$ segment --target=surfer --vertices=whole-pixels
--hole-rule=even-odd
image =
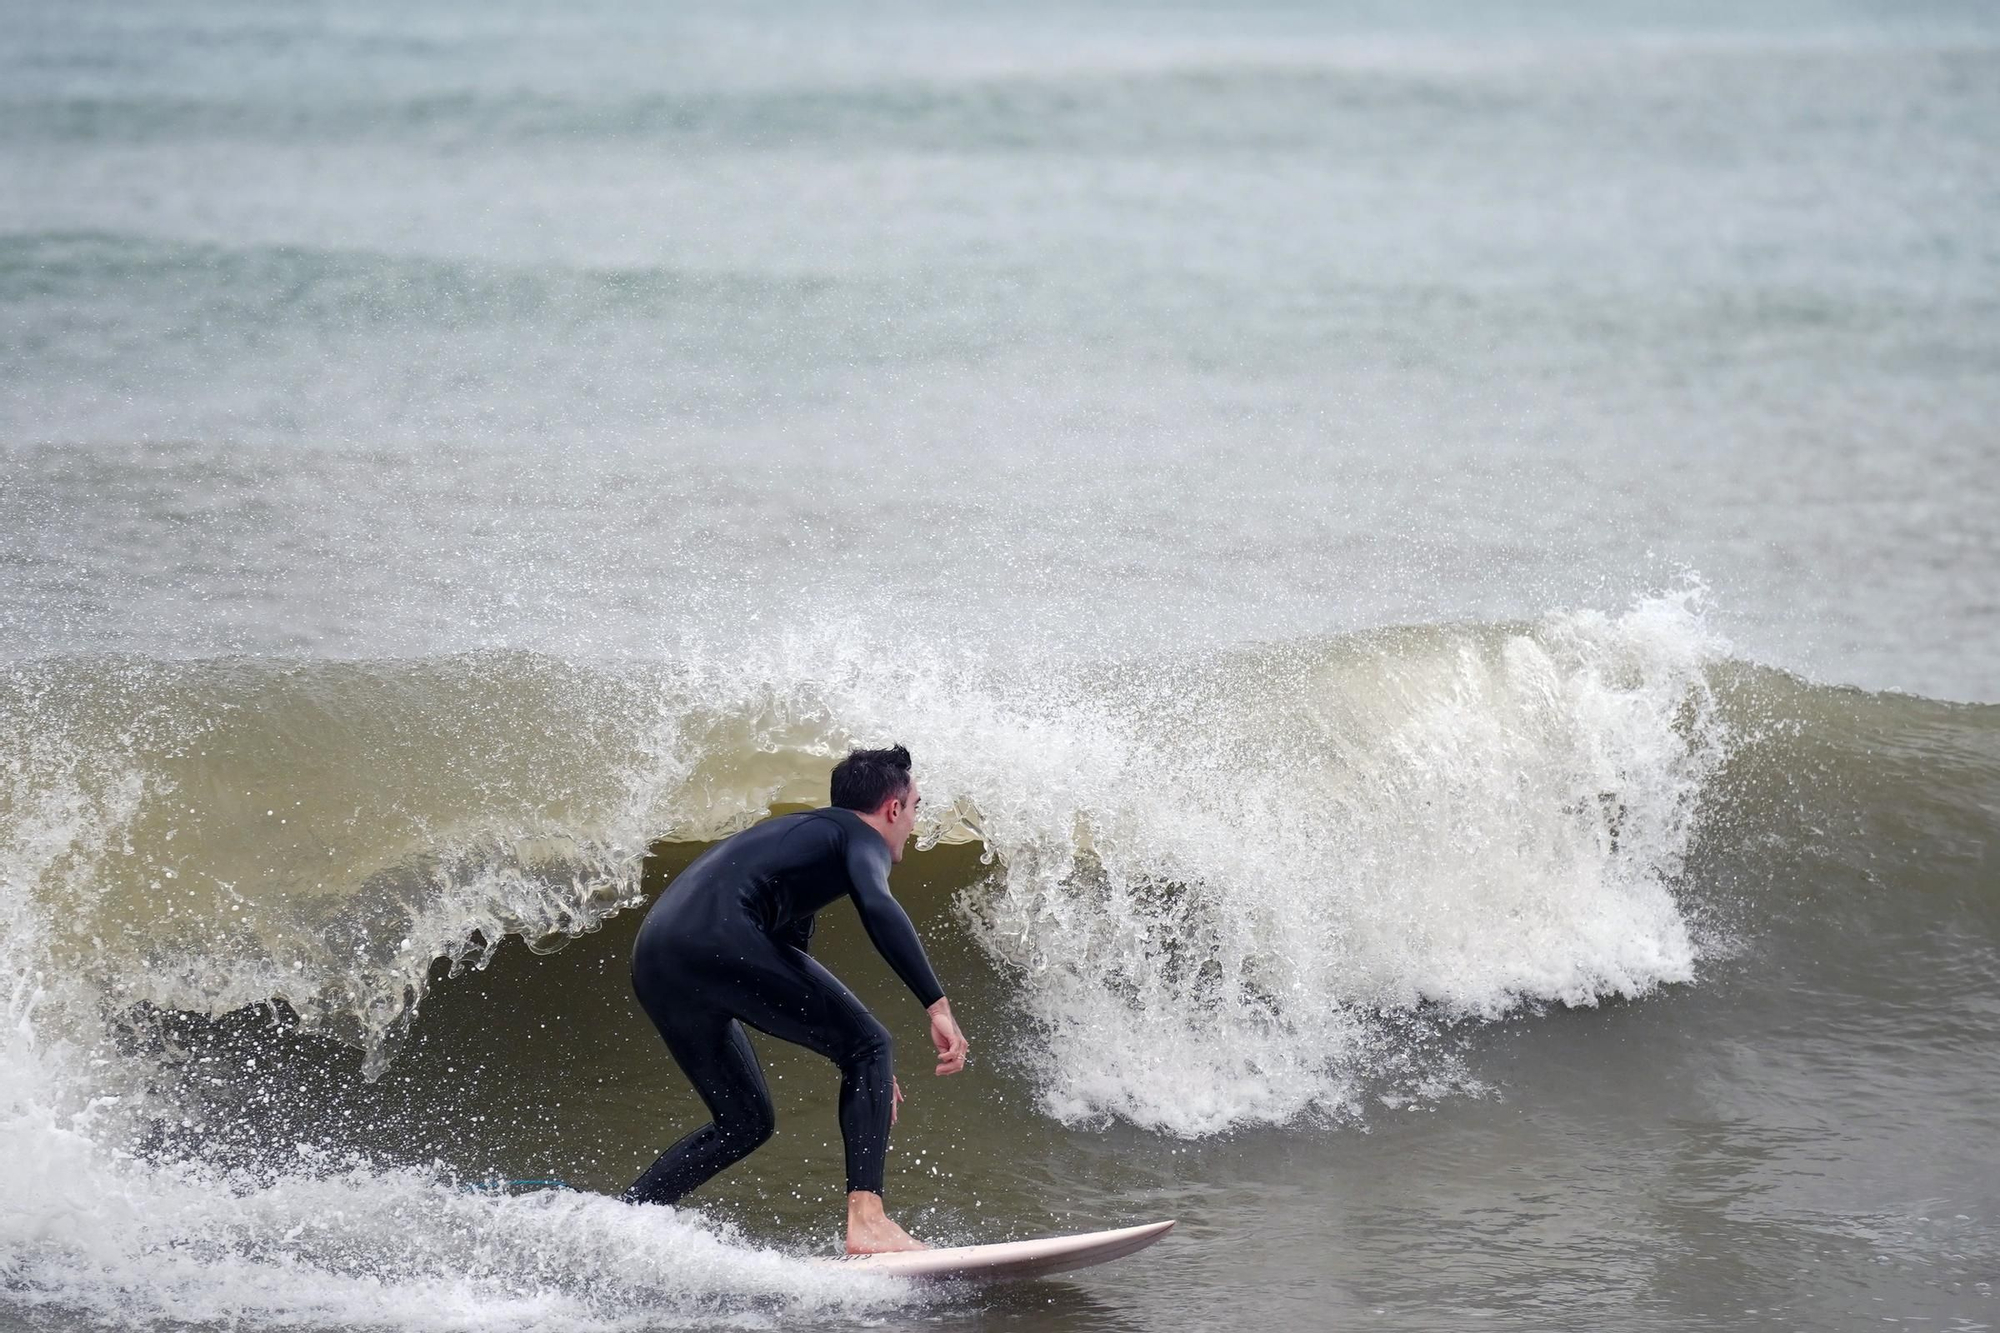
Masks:
[[[714,1119],[668,1148],[623,1196],[633,1203],[672,1203],[768,1140],[776,1121],[766,1081],[742,1025],[809,1048],[841,1068],[839,1106],[848,1193],[846,1249],[857,1254],[926,1248],[885,1215],[882,1200],[885,1148],[902,1094],[893,1076],[891,1035],[841,982],[807,953],[818,911],[843,895],[851,898],[874,946],[926,1009],[941,1076],[962,1070],[969,1049],[909,918],[888,890],[889,867],[902,859],[920,801],[907,748],[853,751],[832,770],[831,807],[767,820],[708,849],[671,883],[648,912],[635,944],[631,976],[639,1000]]]

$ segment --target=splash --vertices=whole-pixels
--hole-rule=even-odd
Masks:
[[[1127,699],[1116,745],[1053,755],[1034,781],[1038,810],[995,818],[990,794],[975,797],[1008,868],[987,893],[967,895],[964,915],[983,945],[1018,978],[1024,1005],[1042,1027],[1038,1092],[1048,1113],[1074,1123],[1113,1117],[1191,1137],[1243,1124],[1353,1115],[1371,1082],[1386,1096],[1432,1095],[1457,1079],[1447,1049],[1423,1050],[1441,1022],[1494,1018],[1530,1003],[1590,1004],[1692,978],[1698,952],[1675,893],[1703,784],[1724,754],[1726,739],[1705,669],[1724,649],[1702,620],[1700,587],[1689,587],[1618,615],[1560,614],[1523,628],[1425,629],[1229,657]]]
[[[773,1325],[865,1317],[906,1302],[912,1294],[902,1283],[825,1270],[668,1208],[633,1208],[605,1196],[554,1190],[511,1196],[468,1191],[441,1173],[321,1159],[303,1147],[254,1177],[213,1172],[189,1163],[138,1168],[91,1150],[88,1135],[72,1128],[9,1145],[58,1150],[39,1164],[11,1152],[3,1181],[11,1206],[1,1213],[10,1299],[30,1308],[80,1310],[114,1325],[225,1324],[579,1330]]]

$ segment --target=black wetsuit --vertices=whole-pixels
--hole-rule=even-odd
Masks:
[[[887,1031],[843,984],[807,954],[816,912],[842,895],[851,896],[872,942],[926,1008],[944,995],[914,929],[887,886],[891,854],[884,837],[851,810],[829,808],[767,820],[710,848],[673,880],[650,910],[635,943],[632,974],[639,1000],[714,1118],[670,1147],[625,1193],[629,1202],[672,1203],[764,1142],[775,1127],[771,1098],[742,1024],[819,1052],[841,1067],[839,1118],[845,1143],[847,1189],[880,1192],[892,1111],[892,1041]]]

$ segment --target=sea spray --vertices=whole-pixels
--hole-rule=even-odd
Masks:
[[[0,712],[19,741],[11,758],[10,837],[31,838],[61,810],[77,822],[21,880],[46,920],[49,959],[92,978],[110,1003],[215,1013],[280,999],[305,1019],[367,1049],[377,1073],[422,999],[434,961],[479,967],[509,935],[549,949],[633,901],[655,789],[678,782],[677,748],[649,698],[550,659],[507,656],[410,665],[66,658],[16,666],[0,687]]]
[[[1227,658],[1177,678],[1171,694],[1136,687],[1124,702],[1123,743],[1096,765],[1065,753],[1034,784],[1038,806],[1064,806],[1020,844],[994,837],[1007,871],[963,902],[966,919],[984,946],[1010,969],[1039,1028],[1038,1094],[1049,1113],[1073,1122],[1112,1116],[1180,1135],[1204,1135],[1241,1124],[1353,1113],[1370,1074],[1393,1074],[1383,1092],[1398,1098],[1451,1081],[1448,1057],[1412,1062],[1407,1014],[1492,1018],[1527,1002],[1589,1003],[1691,978],[1698,952],[1674,893],[1702,786],[1725,749],[1705,668],[1722,653],[1693,588],[1643,602],[1621,617],[1566,613],[1520,628],[1427,629]],[[988,831],[1008,825],[977,796]]]

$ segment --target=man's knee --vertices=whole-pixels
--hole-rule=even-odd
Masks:
[[[718,1120],[716,1128],[726,1140],[731,1151],[739,1157],[753,1151],[770,1139],[775,1130],[775,1114],[772,1105],[765,1099],[741,1108],[725,1122]]]
[[[843,1068],[862,1067],[879,1061],[893,1065],[893,1038],[885,1026],[871,1015],[866,1015],[853,1033],[846,1052],[840,1063]]]
[[[744,1151],[749,1151],[761,1146],[771,1138],[775,1130],[775,1114],[769,1105],[765,1104],[746,1127],[744,1133],[749,1145]]]

